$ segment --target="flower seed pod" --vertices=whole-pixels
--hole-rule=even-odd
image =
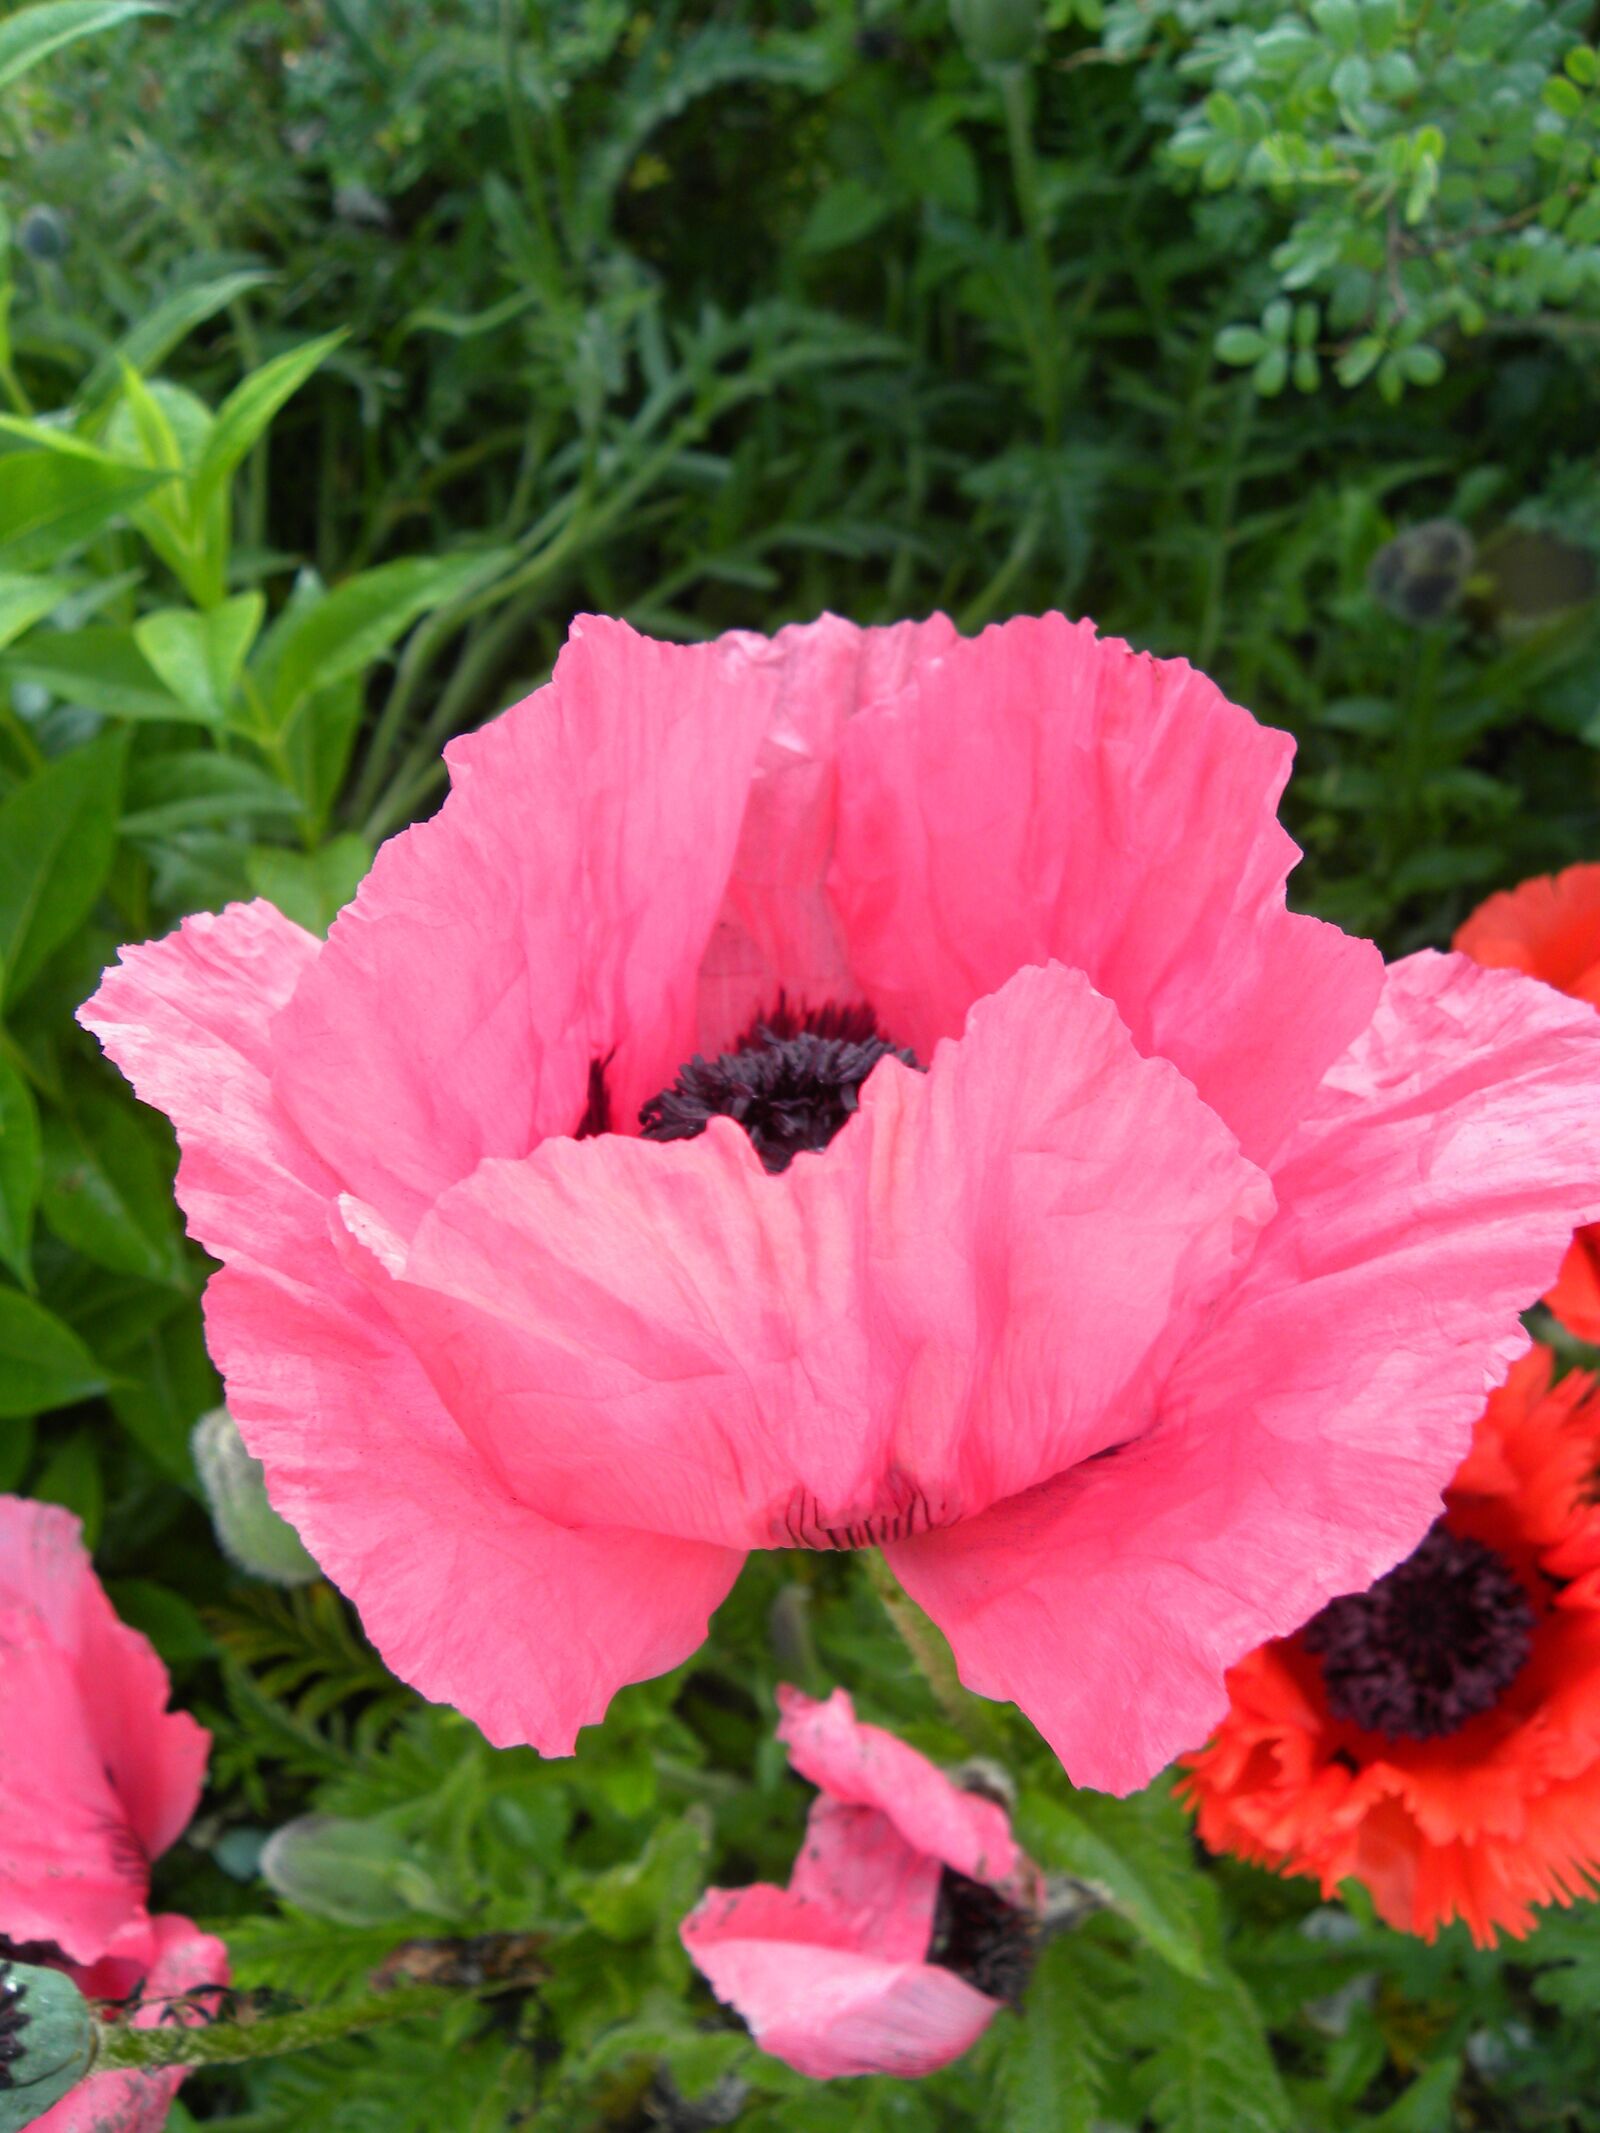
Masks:
[[[219,1407],[199,1418],[192,1435],[192,1451],[219,1544],[232,1562],[245,1573],[287,1588],[308,1583],[321,1574],[292,1527],[273,1510],[268,1500],[261,1464],[250,1455],[227,1408]]]
[[[94,2023],[86,2000],[70,1977],[56,1970],[8,1961],[0,1962],[0,2133],[18,2133],[44,2115],[88,2073],[94,2051]]]

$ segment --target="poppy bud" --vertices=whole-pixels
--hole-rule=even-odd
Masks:
[[[220,1546],[241,1571],[287,1588],[315,1580],[321,1573],[292,1528],[272,1508],[267,1497],[262,1466],[247,1450],[227,1408],[218,1407],[200,1418],[192,1434],[192,1452]]]
[[[65,257],[70,242],[67,221],[55,210],[45,205],[35,205],[25,210],[18,224],[17,237],[21,249],[36,261],[53,264]]]
[[[72,1979],[60,1971],[7,1961],[0,1964],[0,2133],[18,2133],[44,2115],[87,2074],[94,2052],[94,2023],[86,2000]]]
[[[1368,571],[1368,588],[1374,598],[1400,620],[1419,628],[1443,619],[1458,606],[1474,566],[1475,548],[1469,529],[1450,519],[1435,519],[1405,529],[1376,552]]]
[[[984,70],[1022,66],[1031,57],[1038,37],[1040,24],[1037,0],[950,0],[951,22],[973,63]]]

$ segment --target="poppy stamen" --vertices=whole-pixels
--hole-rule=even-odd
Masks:
[[[1481,1542],[1453,1532],[1438,1522],[1412,1556],[1363,1593],[1337,1598],[1317,1615],[1303,1633],[1304,1646],[1322,1662],[1328,1706],[1335,1717],[1387,1736],[1424,1740],[1448,1735],[1496,1704],[1527,1661],[1532,1645],[1536,1611],[1522,1583],[1502,1557]]]
[[[856,1004],[796,1010],[781,995],[775,1012],[756,1021],[733,1048],[710,1061],[698,1054],[681,1068],[674,1082],[644,1105],[639,1115],[643,1137],[662,1142],[698,1137],[714,1115],[729,1116],[744,1128],[769,1173],[783,1172],[798,1152],[823,1150],[858,1109],[860,1087],[882,1058],[891,1055],[912,1068],[920,1065],[913,1054],[881,1033],[870,1008]]]
[[[1033,1919],[993,1889],[946,1866],[941,1874],[927,1961],[948,1970],[991,1997],[1015,2005],[1019,2004],[1037,1953],[1037,1933]]]

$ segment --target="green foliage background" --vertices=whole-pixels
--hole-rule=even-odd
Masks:
[[[1075,1793],[1015,1713],[982,1712],[968,1740],[933,1703],[857,1563],[825,1557],[757,1557],[690,1668],[627,1693],[570,1764],[503,1752],[393,1683],[327,1586],[276,1591],[219,1555],[189,1450],[192,1423],[221,1396],[200,1339],[201,1260],[171,1204],[172,1145],[69,1019],[118,943],[252,893],[324,928],[386,835],[438,802],[440,744],[542,679],[574,610],[596,607],[682,638],[839,610],[867,623],[945,607],[964,627],[1056,604],[1200,666],[1302,747],[1286,814],[1306,853],[1295,896],[1396,951],[1438,941],[1490,887],[1599,852],[1600,66],[1586,0],[967,0],[681,0],[190,0],[166,16],[130,0],[56,0],[0,17],[0,1366],[0,1482],[77,1510],[120,1610],[150,1635],[217,1741],[203,1816],[157,1870],[156,1898],[226,1932],[243,1986],[336,1999],[417,1934],[538,1933],[550,1973],[540,1988],[187,2087],[172,2117],[250,2133],[523,2127],[1171,2129],[1172,2133],[1600,2127],[1600,1930],[1586,1907],[1495,1955],[1407,1941],[1297,1885],[1198,1857],[1163,1783],[1126,1804]],[[776,1681],[851,1685],[864,1712],[951,1760],[979,1745],[1012,1767],[1035,1856],[1110,1899],[1044,1955],[1027,2000],[962,2063],[925,2083],[806,2084],[757,2052],[690,1974],[674,1926],[707,1881],[786,1876],[808,1797],[770,1738]],[[298,1871],[260,1875],[261,1840],[308,1811],[328,1818]]]

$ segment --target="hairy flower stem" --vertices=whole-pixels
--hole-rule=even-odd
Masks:
[[[198,2025],[137,2029],[121,2022],[98,2024],[91,2072],[189,2067],[269,2058],[324,2044],[356,2033],[412,2017],[440,2013],[465,1997],[461,1991],[442,1987],[409,1986],[321,2007],[311,2007],[252,2020],[207,2022]]]
[[[896,1581],[881,1553],[874,1549],[865,1552],[868,1575],[894,1627],[946,1718],[970,1745],[982,1754],[995,1755],[1003,1750],[1002,1734],[986,1701],[974,1696],[961,1684],[950,1648],[943,1635]]]

